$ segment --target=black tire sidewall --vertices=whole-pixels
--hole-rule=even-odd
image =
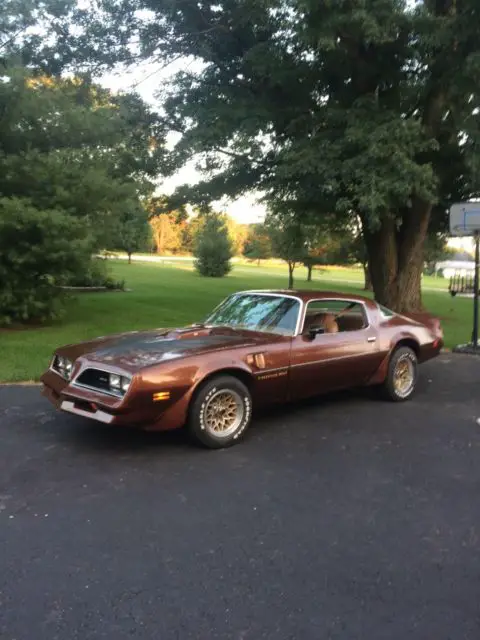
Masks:
[[[195,394],[190,407],[188,421],[188,428],[191,435],[197,442],[209,448],[216,449],[228,447],[237,443],[243,436],[251,421],[252,413],[252,400],[250,392],[243,382],[233,376],[219,376],[213,378],[202,384]],[[227,437],[216,437],[207,431],[203,422],[203,414],[205,405],[209,398],[218,391],[230,389],[238,394],[242,399],[244,406],[244,415],[241,423],[235,432]]]
[[[418,375],[418,359],[413,349],[406,346],[399,346],[393,353],[390,360],[384,388],[389,399],[395,402],[403,402],[407,401],[412,397],[416,390]],[[394,374],[398,361],[407,357],[410,359],[413,364],[414,372],[414,380],[412,388],[410,392],[407,396],[401,396],[396,392],[394,384]]]

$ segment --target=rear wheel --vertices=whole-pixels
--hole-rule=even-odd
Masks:
[[[390,360],[386,379],[383,386],[384,393],[389,400],[396,402],[402,402],[411,398],[415,391],[418,372],[418,362],[415,352],[410,347],[402,346],[394,351]]]
[[[190,408],[188,423],[189,432],[198,443],[213,449],[225,448],[237,443],[250,424],[252,413],[252,402],[249,390],[241,381],[232,376],[219,376],[213,378],[205,383],[196,394]]]

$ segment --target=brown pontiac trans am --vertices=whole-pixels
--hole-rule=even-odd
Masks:
[[[118,334],[59,348],[42,378],[44,395],[59,409],[108,424],[154,430],[168,430],[187,425],[195,440],[211,448],[225,447],[237,442],[251,422],[253,408],[262,405],[292,401],[345,388],[377,385],[392,401],[406,401],[415,391],[418,364],[437,356],[443,345],[443,333],[438,319],[428,316],[407,317],[398,315],[365,297],[328,292],[268,290],[239,292],[228,297],[201,323],[179,329],[161,329]]]

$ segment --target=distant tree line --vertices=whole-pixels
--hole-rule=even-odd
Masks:
[[[146,203],[150,231],[145,238],[142,246],[131,251],[147,251],[165,255],[193,255],[196,259],[196,265],[201,275],[220,277],[227,274],[231,268],[230,261],[233,256],[240,256],[259,265],[265,260],[279,259],[285,262],[288,268],[288,287],[293,288],[295,270],[299,265],[307,269],[306,279],[310,282],[314,270],[328,265],[348,266],[360,265],[364,268],[365,290],[371,290],[372,286],[364,240],[358,225],[338,228],[332,219],[320,227],[313,224],[302,224],[294,217],[288,218],[269,213],[263,223],[240,224],[226,214],[194,210],[189,216],[184,208],[174,211],[163,212],[169,201],[164,198],[152,198]],[[443,234],[432,234],[425,248],[425,260],[424,269],[426,273],[434,272],[434,263],[447,258],[453,252],[446,247],[447,237]],[[113,237],[110,248],[127,250]]]

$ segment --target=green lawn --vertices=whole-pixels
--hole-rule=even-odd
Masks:
[[[203,279],[196,274],[191,263],[179,263],[167,265],[137,262],[131,265],[116,260],[111,266],[116,278],[125,279],[131,292],[81,294],[70,302],[65,319],[54,325],[37,329],[0,331],[0,340],[2,357],[0,361],[0,382],[37,380],[47,365],[54,349],[61,345],[115,332],[147,328],[176,326],[200,320],[224,297],[233,291],[252,288],[269,288],[286,287],[286,268],[278,265],[259,265],[237,264],[228,277],[221,279]],[[447,281],[433,278],[424,278],[424,301],[427,308],[442,318],[447,347],[470,340],[472,305],[471,299],[451,298],[447,292]],[[297,288],[307,288],[361,292],[363,277],[360,269],[328,269],[314,274],[313,282],[305,283],[305,270],[300,268],[295,271]]]

